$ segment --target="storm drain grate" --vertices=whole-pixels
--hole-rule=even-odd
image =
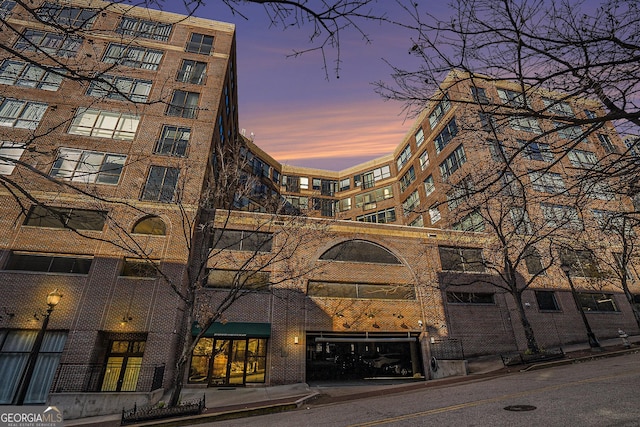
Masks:
[[[526,411],[531,411],[537,409],[535,406],[529,405],[512,405],[504,407],[505,410],[517,412]]]

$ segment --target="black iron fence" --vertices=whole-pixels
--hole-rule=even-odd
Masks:
[[[105,365],[89,364],[60,364],[56,372],[51,389],[53,393],[77,392],[125,391],[148,392],[162,388],[165,365],[141,365],[137,374],[138,378],[134,390],[124,389],[120,383],[115,384],[115,389],[111,386],[103,388],[103,381],[105,370]]]
[[[181,416],[197,415],[201,414],[205,407],[205,395],[200,399],[184,402],[178,406],[172,407],[167,407],[155,405],[147,405],[139,406],[135,405],[132,409],[127,410],[123,409],[121,420],[121,425],[127,425],[147,421]]]

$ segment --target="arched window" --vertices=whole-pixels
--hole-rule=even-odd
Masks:
[[[134,226],[132,232],[138,234],[162,235],[166,235],[166,225],[160,217],[154,216],[148,216],[139,220]]]
[[[392,264],[401,264],[400,260],[388,250],[381,246],[374,243],[362,240],[350,240],[334,246],[320,256],[321,260],[371,263]]]

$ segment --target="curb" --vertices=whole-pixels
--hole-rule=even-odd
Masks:
[[[566,359],[555,361],[548,362],[544,363],[534,364],[524,369],[520,370],[520,372],[525,372],[566,365],[580,363],[588,361],[620,356],[628,354],[640,353],[640,348],[632,348],[630,349],[591,355],[579,358],[571,359]]]

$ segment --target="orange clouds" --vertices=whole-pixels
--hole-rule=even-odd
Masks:
[[[403,121],[403,117],[399,116],[400,106],[395,103],[379,101],[355,103],[346,105],[316,104],[297,106],[290,104],[280,105],[276,110],[265,107],[253,112],[251,119],[245,123],[245,115],[240,114],[241,125],[249,132],[255,132],[255,143],[274,158],[284,164],[312,167],[316,164],[327,164],[328,159],[335,159],[340,166],[329,167],[316,166],[325,169],[339,170],[353,165],[345,165],[338,159],[349,158],[358,158],[362,161],[379,157],[391,153],[402,141],[413,120]]]

